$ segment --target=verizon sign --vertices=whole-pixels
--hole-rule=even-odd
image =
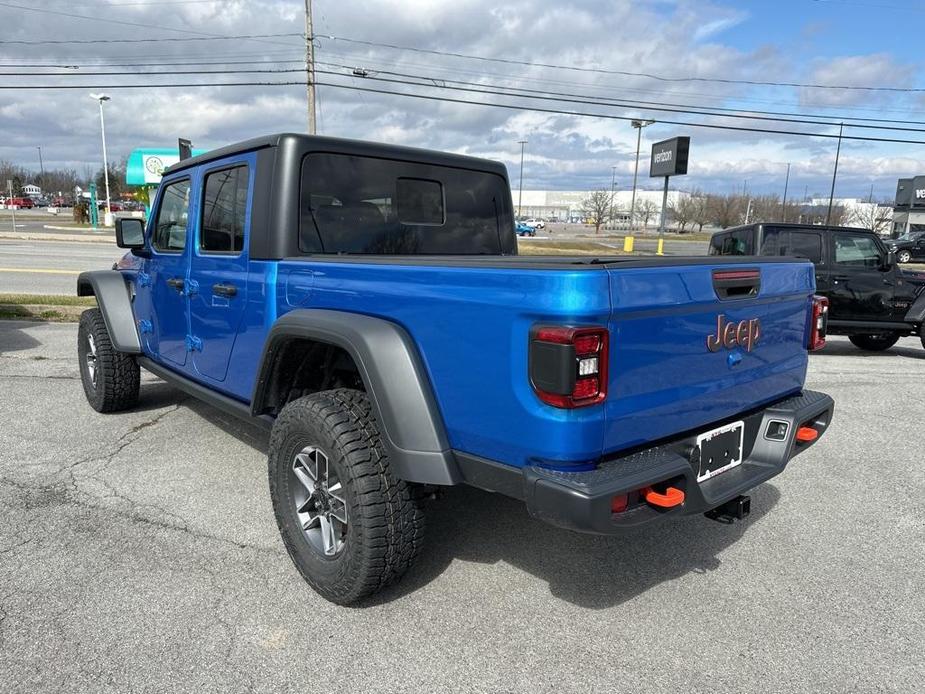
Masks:
[[[653,144],[650,163],[650,177],[664,177],[676,175],[683,175],[687,173],[690,138],[686,136],[682,136],[659,142]]]

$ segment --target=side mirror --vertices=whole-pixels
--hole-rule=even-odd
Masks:
[[[887,253],[884,261],[880,268],[883,270],[888,270],[892,268],[897,264],[896,252],[891,250]]]
[[[144,247],[144,223],[141,219],[120,217],[115,219],[115,229],[117,246],[121,248],[132,249],[139,249]]]

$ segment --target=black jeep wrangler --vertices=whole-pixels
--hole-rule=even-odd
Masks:
[[[830,303],[828,333],[847,335],[854,345],[864,350],[879,351],[889,349],[903,336],[918,335],[925,342],[922,326],[925,319],[925,273],[900,268],[895,255],[876,234],[867,229],[835,226],[816,226],[765,222],[730,228],[714,234],[710,242],[709,255],[792,256],[811,260],[815,266],[817,293],[828,298]]]

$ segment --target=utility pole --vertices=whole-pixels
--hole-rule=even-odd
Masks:
[[[41,146],[37,146],[39,158],[42,185],[44,186],[44,169],[42,155],[42,150]]]
[[[614,205],[615,183],[615,172],[617,167],[614,165],[612,168],[611,197],[610,195],[610,210],[609,217],[610,215],[611,228],[614,228]]]
[[[788,163],[783,196],[782,207],[782,222],[786,222],[786,206],[790,171],[791,167],[791,163]]]
[[[306,53],[305,57],[306,69],[307,91],[308,125],[308,133],[312,135],[316,134],[316,99],[315,82],[314,59],[312,9],[312,0],[305,0],[305,23]]]
[[[629,221],[630,228],[634,224],[635,202],[637,184],[638,168],[640,152],[641,138],[641,129],[655,123],[655,120],[631,120],[631,126],[637,129],[637,144],[631,200],[631,207]]]
[[[830,222],[831,213],[833,202],[837,173],[843,129],[843,122],[840,126],[836,154],[829,200],[825,224],[828,226]]]
[[[9,208],[11,213],[12,221],[12,230],[15,234],[16,229],[15,216],[15,206],[10,202]],[[13,183],[12,179],[8,179],[7,182],[8,186],[9,194],[8,200],[12,200],[13,196]]]
[[[519,198],[518,196],[518,217],[522,216],[522,203],[523,181],[524,155],[526,140],[518,141],[521,146],[520,171]]]

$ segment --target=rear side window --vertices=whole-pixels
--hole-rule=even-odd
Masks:
[[[203,252],[218,253],[239,253],[243,250],[249,175],[247,166],[238,166],[233,168],[212,172],[206,175],[203,190],[203,206],[200,236],[200,248]]]
[[[767,256],[775,256],[779,254],[780,248],[780,239],[781,233],[779,229],[773,228],[766,228],[763,230],[760,255]]]
[[[156,250],[169,252],[181,252],[185,249],[188,220],[190,181],[187,179],[167,184],[163,191],[155,222],[152,243]]]
[[[805,258],[816,264],[822,263],[822,240],[819,233],[792,231],[789,235],[789,246],[784,254],[800,258]]]
[[[303,159],[301,186],[300,250],[305,253],[410,255],[417,254],[502,254],[501,233],[513,234],[513,216],[508,188],[503,177],[490,173],[437,165],[341,154],[313,153]]]
[[[715,235],[711,240],[710,255],[738,256],[754,254],[754,228],[748,228]]]
[[[873,268],[880,267],[882,260],[881,249],[871,237],[841,233],[835,233],[835,263],[840,265]]]

